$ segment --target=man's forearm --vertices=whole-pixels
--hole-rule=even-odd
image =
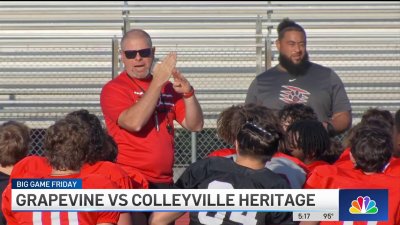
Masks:
[[[186,112],[185,113],[185,118],[182,123],[182,126],[190,131],[194,131],[193,132],[202,130],[204,124],[203,113],[200,105],[195,95],[191,96],[193,97],[188,98],[184,98],[185,108]]]

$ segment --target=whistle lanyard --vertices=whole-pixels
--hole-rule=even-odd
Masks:
[[[157,104],[154,111],[154,121],[157,132],[159,132],[160,128],[158,117],[158,111],[157,107],[158,103]],[[145,94],[145,90],[127,73],[128,78],[142,91],[143,95]],[[161,100],[163,103],[162,97],[162,93],[160,93],[160,96],[159,101]]]

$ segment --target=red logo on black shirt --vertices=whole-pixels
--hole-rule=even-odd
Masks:
[[[297,103],[306,103],[309,97],[310,93],[307,91],[297,87],[284,85],[283,88],[280,92],[280,97],[279,99],[288,104]]]

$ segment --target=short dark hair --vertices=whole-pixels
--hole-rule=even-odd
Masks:
[[[287,31],[298,31],[303,33],[306,38],[306,33],[303,27],[298,24],[294,21],[289,19],[290,18],[284,18],[279,24],[277,28],[278,38],[280,40],[282,39]]]
[[[261,159],[264,163],[270,160],[274,154],[278,151],[279,144],[281,139],[283,135],[282,132],[271,124],[265,123],[262,121],[258,121],[257,123],[253,121],[247,121],[242,127],[239,131],[237,136],[238,146],[238,154],[246,156],[256,156]]]
[[[364,126],[362,125],[356,129],[353,137],[350,141],[351,148],[351,152],[356,163],[356,168],[360,169],[365,172],[382,172],[384,168],[389,161],[391,157],[392,153],[393,145],[392,135],[385,129],[381,129],[377,127]]]
[[[292,124],[288,127],[287,134],[288,146],[293,146],[299,148],[303,153],[306,158],[312,160],[324,160],[324,154],[326,151],[330,151],[330,139],[328,134],[322,123],[316,120],[298,120]]]
[[[0,165],[4,167],[10,166],[14,165],[28,154],[30,141],[30,131],[29,127],[22,123],[14,121],[9,121],[0,125]]]
[[[368,123],[368,121],[373,119],[376,120],[381,120],[389,124],[392,129],[394,125],[394,120],[393,116],[390,112],[390,111],[377,108],[371,108],[364,112],[363,116],[362,114],[361,123]]]
[[[234,105],[222,111],[219,116],[217,120],[217,133],[220,138],[224,141],[230,144],[233,144],[238,135],[239,131],[247,121],[251,120],[256,122],[260,121],[264,121],[274,125],[274,127],[279,127],[281,133],[282,129],[279,121],[272,110],[264,106],[258,105],[251,103],[252,104],[240,105]]]
[[[47,132],[44,139],[44,151],[45,155],[49,162],[52,167],[57,170],[79,170],[85,162],[86,155],[87,155],[90,143],[90,135],[87,131],[86,125],[78,120],[71,120],[61,119],[47,129]]]
[[[318,120],[317,114],[314,112],[313,108],[304,104],[299,103],[295,103],[293,104],[287,104],[278,112],[278,116],[281,122],[290,119],[290,123],[292,123],[299,120]]]

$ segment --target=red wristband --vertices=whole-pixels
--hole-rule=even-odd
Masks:
[[[194,89],[191,85],[191,90],[189,92],[185,93],[183,93],[183,98],[187,99],[188,98],[192,97],[195,93]]]

